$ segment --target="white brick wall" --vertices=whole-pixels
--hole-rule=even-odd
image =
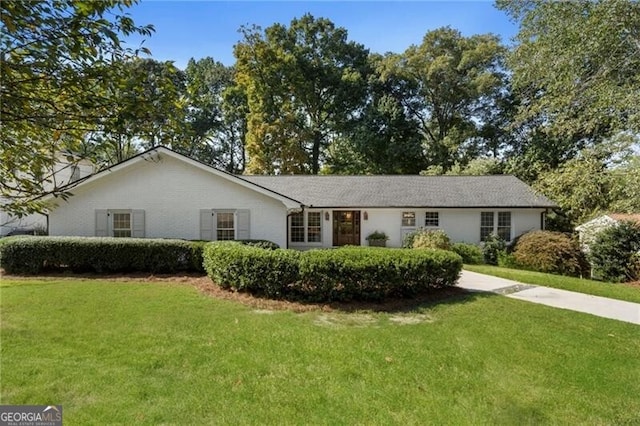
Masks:
[[[404,233],[425,225],[425,215],[426,209],[418,209],[406,208],[402,209],[390,208],[351,208],[347,208],[323,210],[312,209],[308,211],[322,211],[322,244],[291,244],[293,246],[305,249],[317,247],[331,247],[333,243],[333,210],[359,210],[361,214],[361,245],[369,245],[365,238],[374,231],[384,231],[389,237],[387,247],[401,247]],[[436,229],[442,229],[455,242],[466,242],[476,244],[480,242],[480,212],[485,211],[511,211],[512,236],[516,237],[531,230],[540,230],[541,214],[545,209],[429,209],[428,211],[439,211],[439,225]],[[416,212],[416,228],[402,228],[402,212]],[[329,212],[329,220],[325,220],[325,212]],[[364,212],[367,212],[368,219],[364,221]]]
[[[167,155],[160,155],[158,160],[142,161],[114,172],[105,172],[106,176],[93,182],[89,182],[73,190],[74,195],[66,201],[58,201],[58,206],[50,214],[50,235],[95,236],[95,209],[145,209],[145,237],[199,239],[199,209],[250,209],[250,236],[254,239],[268,239],[284,247],[286,243],[286,206],[281,202]]]

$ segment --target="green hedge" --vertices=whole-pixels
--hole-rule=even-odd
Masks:
[[[411,250],[349,247],[333,250],[312,250],[301,254],[298,280],[293,289],[302,299],[313,301],[380,300],[390,297],[408,297],[429,290],[455,285],[462,266],[462,259],[454,253],[437,249]]]
[[[463,263],[468,264],[483,264],[484,258],[482,248],[477,245],[472,244],[468,243],[453,243],[451,250],[456,253],[462,257]]]
[[[244,291],[254,294],[260,294],[272,297],[282,297],[286,295],[287,285],[295,281],[297,277],[300,252],[289,250],[270,250],[250,245],[246,245],[239,242],[231,241],[227,242],[215,242],[206,245],[203,253],[204,261],[204,268],[210,278],[217,284],[223,288]]]
[[[379,300],[393,296],[410,296],[427,290],[455,285],[462,266],[462,259],[454,253],[441,250],[421,250],[383,249],[364,247],[353,247],[330,250],[313,250],[302,252],[291,250],[264,250],[259,248],[243,246],[234,242],[209,243],[204,250],[204,263],[206,271],[213,281],[224,288],[275,297],[318,302],[356,300]]]
[[[4,238],[0,244],[0,264],[7,273],[19,273],[33,274],[48,270],[70,270],[76,272],[94,272],[101,273],[134,272],[170,273],[182,271],[203,272],[201,251],[204,244],[181,240],[85,237],[52,237],[23,236]]]

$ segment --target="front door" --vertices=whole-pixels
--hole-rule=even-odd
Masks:
[[[333,246],[356,245],[360,245],[360,211],[333,211]]]

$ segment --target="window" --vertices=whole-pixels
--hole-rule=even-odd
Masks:
[[[480,224],[481,241],[486,241],[488,236],[494,233],[496,234],[505,241],[511,241],[511,212],[486,212],[481,212],[481,226]],[[495,219],[497,214],[497,224]]]
[[[480,241],[486,241],[489,236],[494,232],[494,212],[481,212],[480,235]]]
[[[308,212],[307,217],[307,242],[321,242],[321,212]]]
[[[116,209],[112,210],[104,209],[97,209],[95,212],[95,236],[102,237],[116,237],[125,238],[129,237],[140,238],[145,238],[145,211],[138,209]]]
[[[216,222],[217,240],[235,240],[234,216],[235,216],[234,212],[220,212],[216,214]]]
[[[504,241],[511,241],[511,212],[498,212],[498,216],[497,233]]]
[[[416,224],[415,216],[415,212],[403,212],[402,215],[402,226],[405,227],[414,227]]]
[[[235,240],[233,239],[243,240],[251,238],[250,227],[250,210],[246,209],[200,209],[199,214],[200,218],[199,222],[200,228],[200,239],[205,241],[226,240]]]
[[[316,211],[306,212],[295,213],[290,216],[290,241],[293,243],[318,243],[322,242],[322,212]]]
[[[131,214],[127,212],[128,213],[113,213],[113,237],[132,237],[131,220]]]
[[[439,212],[426,212],[425,215],[425,226],[428,227],[438,227],[439,225]]]
[[[304,213],[295,213],[291,215],[291,224],[290,228],[291,242],[304,242],[305,240]]]

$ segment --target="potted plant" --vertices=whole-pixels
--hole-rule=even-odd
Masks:
[[[389,238],[384,232],[378,231],[374,231],[374,232],[367,236],[366,239],[369,243],[369,246],[380,247],[386,247],[386,242]]]

